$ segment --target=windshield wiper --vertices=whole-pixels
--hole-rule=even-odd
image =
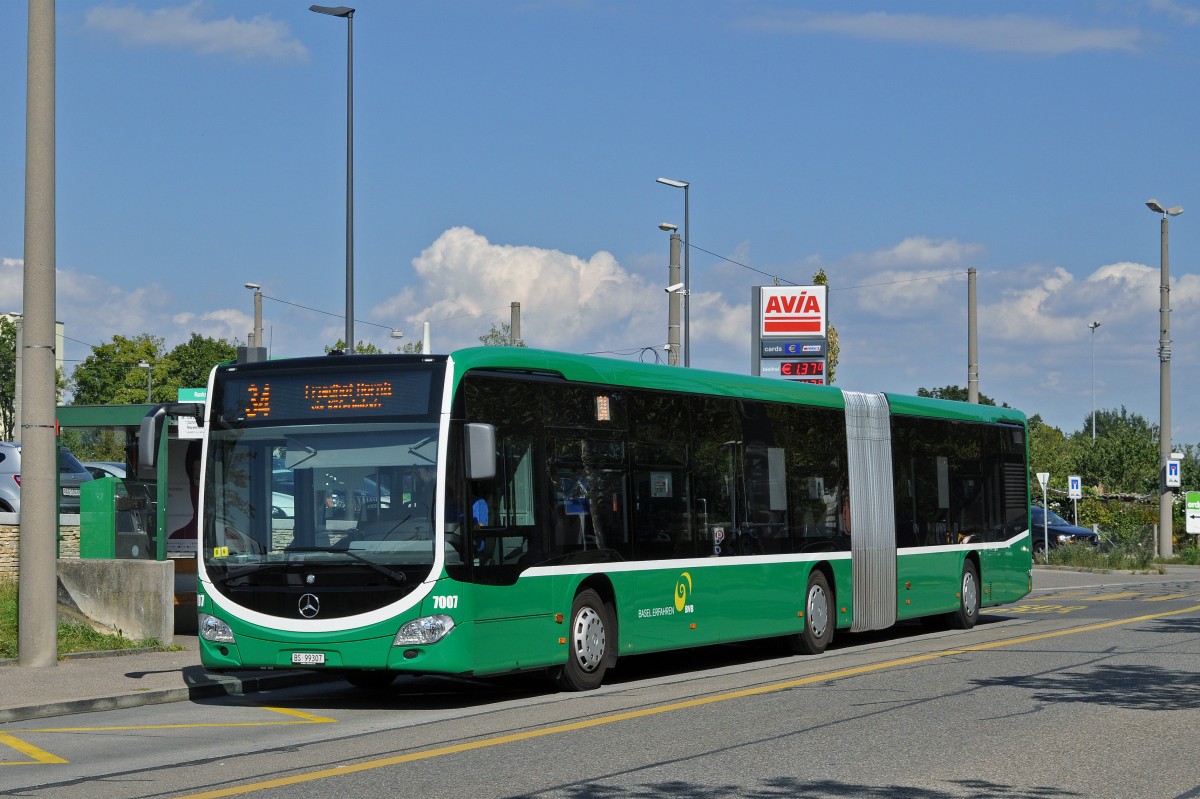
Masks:
[[[388,577],[398,584],[406,583],[408,578],[404,573],[395,571],[381,564],[375,562],[348,549],[332,547],[290,547],[287,552],[316,552],[332,554],[344,554],[359,562],[364,564]]]

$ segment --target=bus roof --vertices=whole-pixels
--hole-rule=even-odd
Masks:
[[[573,381],[770,401],[799,403],[821,407],[844,408],[842,388],[743,375],[517,347],[476,347],[451,352],[456,382],[469,370],[505,371],[558,376]],[[1025,414],[1015,409],[929,398],[886,393],[891,411],[896,414],[968,421],[1025,423]]]

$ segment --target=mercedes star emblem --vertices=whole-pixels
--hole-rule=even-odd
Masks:
[[[298,605],[299,612],[303,617],[311,619],[317,616],[320,610],[320,600],[315,594],[307,593],[300,598]]]

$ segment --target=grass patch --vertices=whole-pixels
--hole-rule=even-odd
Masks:
[[[123,636],[97,632],[84,623],[59,620],[57,634],[58,655],[96,651],[107,651],[158,646],[158,642],[153,639],[134,641]],[[0,659],[16,658],[18,654],[18,586],[16,581],[0,579]]]

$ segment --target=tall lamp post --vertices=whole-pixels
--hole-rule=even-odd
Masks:
[[[1160,339],[1158,351],[1160,362],[1160,529],[1159,556],[1165,558],[1171,557],[1173,548],[1173,506],[1174,492],[1166,484],[1166,466],[1171,453],[1170,346],[1170,325],[1168,235],[1168,221],[1170,216],[1176,216],[1184,212],[1181,206],[1165,208],[1154,198],[1145,203],[1151,211],[1161,215],[1160,232]]]
[[[152,365],[146,360],[144,359],[139,361],[138,366],[147,370],[147,404],[152,403]]]
[[[346,289],[345,344],[347,353],[354,353],[353,235],[353,51],[352,22],[355,9],[343,6],[335,7],[312,5],[310,11],[337,17],[346,18],[348,38],[347,53],[347,146],[346,189]]]
[[[669,286],[665,289],[669,296],[668,317],[668,365],[678,366],[680,362],[680,315],[679,311],[680,301],[680,292],[685,286],[679,281],[680,261],[680,238],[677,225],[667,222],[659,223],[659,229],[670,234]]]
[[[1095,405],[1095,377],[1094,338],[1095,330],[1103,323],[1099,321],[1094,321],[1088,324],[1091,333],[1091,413],[1092,441],[1095,442],[1096,438]]]
[[[254,325],[248,345],[251,347],[263,347],[262,306],[262,292],[259,284],[249,282],[244,284],[245,288],[250,289],[254,291]]]
[[[683,311],[683,363],[685,367],[690,367],[690,244],[688,194],[690,183],[661,177],[655,181],[668,186],[683,189],[684,194],[683,277],[684,306]]]

